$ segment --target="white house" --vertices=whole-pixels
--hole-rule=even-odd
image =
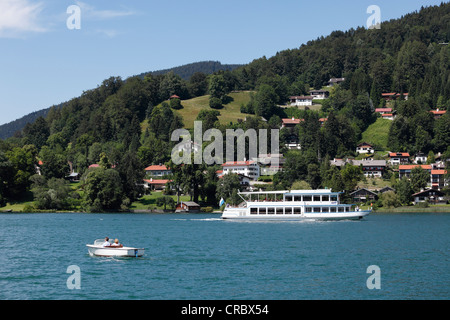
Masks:
[[[163,177],[171,174],[171,171],[164,165],[152,165],[144,169],[145,170],[147,175],[157,177]]]
[[[288,99],[290,99],[290,105],[293,106],[311,106],[312,104],[313,97],[311,96],[292,96]]]
[[[427,160],[427,155],[423,154],[425,153],[419,152],[415,155],[414,162],[416,164],[426,164]]]
[[[395,153],[390,152],[389,155],[391,165],[398,165],[402,164],[409,163],[409,157],[410,157],[409,153],[403,153],[399,152]]]
[[[231,173],[243,175],[248,177],[253,180],[257,180],[259,178],[260,174],[260,167],[256,161],[233,161],[231,162],[227,162],[223,164],[222,165],[222,173],[223,175]]]
[[[329,91],[323,90],[312,90],[311,89],[310,94],[314,99],[318,99],[319,100],[328,98],[329,94]]]
[[[368,153],[373,154],[374,152],[374,150],[373,146],[365,142],[361,143],[357,146],[356,152],[361,154],[364,153]]]
[[[447,201],[446,201],[444,197],[444,193],[438,190],[433,189],[429,189],[413,194],[414,202],[416,206],[418,203],[428,201],[429,203],[436,204],[446,204]]]

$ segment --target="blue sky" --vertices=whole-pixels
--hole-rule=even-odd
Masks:
[[[370,14],[366,13],[369,5],[380,6],[382,21],[398,18],[423,6],[440,4],[441,1],[393,0],[324,0],[320,1],[288,0],[229,0],[225,1],[207,0],[171,0],[167,1],[137,0],[0,0],[0,124],[9,122],[30,113],[70,99],[80,95],[83,91],[97,87],[103,80],[111,76],[128,77],[142,72],[158,70],[204,60],[214,60],[224,63],[243,64],[263,56],[269,57],[284,49],[295,48],[308,41],[336,30],[347,30],[352,27],[365,26]],[[70,5],[77,5],[80,9],[81,29],[69,30],[66,22],[71,15],[66,12]]]

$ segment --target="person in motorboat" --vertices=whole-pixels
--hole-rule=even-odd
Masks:
[[[109,238],[107,237],[105,237],[105,241],[102,245],[102,247],[110,247],[111,245],[110,241],[109,243]]]
[[[115,239],[113,244],[111,244],[111,247],[123,247],[123,245],[119,243],[118,239],[117,238]]]

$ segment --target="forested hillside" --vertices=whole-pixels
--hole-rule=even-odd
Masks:
[[[170,151],[176,142],[170,141],[171,131],[184,127],[184,119],[177,110],[190,107],[182,105],[184,100],[208,95],[210,106],[198,114],[197,119],[204,121],[203,130],[214,127],[224,132],[228,128],[258,129],[280,128],[282,118],[300,118],[305,119],[295,129],[281,129],[280,146],[295,136],[302,146],[302,151],[286,152],[286,169],[275,176],[272,188],[290,188],[296,181],[306,181],[312,188],[329,187],[350,191],[361,176],[347,168],[341,172],[329,167],[329,160],[335,157],[355,156],[355,148],[367,128],[376,121],[375,107],[386,105],[380,94],[385,92],[408,93],[409,100],[399,99],[392,104],[396,117],[389,130],[387,147],[392,151],[425,152],[446,152],[450,143],[450,114],[446,114],[437,120],[429,111],[435,109],[447,110],[450,103],[450,47],[446,44],[450,39],[450,3],[434,7],[428,7],[395,20],[383,23],[381,29],[367,30],[363,28],[332,32],[329,36],[311,41],[297,49],[281,51],[269,59],[263,57],[236,69],[216,72],[211,75],[196,71],[187,81],[174,72],[132,77],[125,81],[118,77],[111,77],[98,86],[67,102],[61,108],[53,107],[47,115],[26,126],[16,137],[0,141],[0,202],[20,197],[22,190],[49,190],[52,179],[62,179],[73,170],[85,175],[85,190],[89,190],[82,203],[86,210],[126,208],[142,193],[138,186],[143,180],[143,168],[151,164],[166,163],[170,160]],[[210,205],[216,201],[214,167],[206,174],[207,168],[184,166],[183,189],[197,200],[200,195]],[[292,95],[305,95],[312,88],[321,89],[334,77],[344,77],[345,81],[332,89],[329,99],[324,100],[320,111],[279,108]],[[240,105],[246,121],[225,124],[218,121],[218,117],[230,100],[230,91],[255,91],[248,103]],[[100,163],[104,171],[89,172],[88,166]],[[31,178],[39,162],[43,178]],[[88,187],[103,183],[104,187],[100,191]],[[323,117],[329,118],[323,128],[318,121]],[[99,195],[106,190],[112,193]]]

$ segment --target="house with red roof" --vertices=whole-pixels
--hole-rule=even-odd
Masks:
[[[443,116],[446,112],[446,110],[442,110],[436,109],[438,110],[432,110],[430,111],[434,116],[435,119],[438,119]]]
[[[146,174],[153,177],[163,177],[171,174],[171,173],[170,169],[165,166],[166,165],[152,165],[146,168],[145,169]]]
[[[144,187],[145,189],[156,190],[164,190],[165,188],[167,183],[172,181],[173,180],[163,179],[155,179],[152,178],[148,179],[144,179]]]
[[[431,172],[431,187],[434,189],[442,190],[444,187],[448,186],[449,182],[445,177],[447,173],[447,171],[442,169],[432,169]]]
[[[358,145],[356,151],[356,152],[360,154],[365,153],[373,154],[374,153],[374,149],[372,145],[368,143],[364,142],[363,142],[359,144]]]
[[[387,101],[396,100],[402,96],[402,94],[394,92],[390,92],[392,93],[382,93],[382,98],[386,100]],[[408,100],[408,93],[403,93],[403,96],[405,100]]]
[[[391,165],[396,165],[405,164],[410,162],[410,154],[408,153],[400,152],[394,153],[396,152],[391,152],[390,154],[389,152],[389,157]]]
[[[260,174],[260,168],[259,164],[255,161],[230,161],[232,162],[227,162],[223,164],[222,165],[222,171],[221,175],[230,174],[230,173],[243,175],[248,177],[252,180],[256,180],[259,178]]]

